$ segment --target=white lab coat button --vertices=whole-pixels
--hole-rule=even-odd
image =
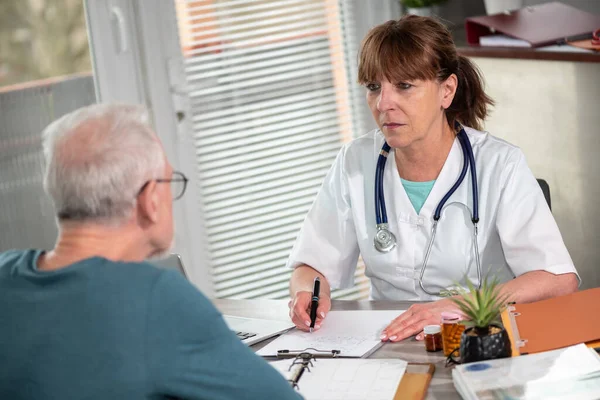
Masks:
[[[412,278],[413,274],[413,272],[412,270],[400,267],[396,267],[396,275],[403,277],[410,278]]]

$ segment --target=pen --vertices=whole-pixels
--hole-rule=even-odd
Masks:
[[[320,281],[319,277],[315,277],[311,304],[310,315],[311,322],[310,327],[310,332],[312,332],[314,327],[317,315],[317,311],[319,298],[320,286]]]

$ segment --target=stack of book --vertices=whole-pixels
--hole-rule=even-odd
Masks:
[[[600,399],[600,357],[597,352],[600,348],[600,320],[597,316],[600,312],[600,288],[594,288],[527,304],[512,304],[502,313],[502,321],[511,340],[513,358],[508,358],[460,365],[453,370],[453,383],[463,399]]]
[[[600,358],[595,350],[588,348],[584,343],[574,346],[550,351],[516,357],[471,363],[457,366],[452,373],[454,385],[464,400],[523,399],[564,399],[591,400],[600,398]]]

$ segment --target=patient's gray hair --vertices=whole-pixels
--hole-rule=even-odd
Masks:
[[[139,191],[146,181],[163,177],[165,165],[164,154],[159,141],[149,123],[149,114],[143,106],[116,104],[98,104],[79,109],[50,124],[43,132],[45,154],[47,166],[43,187],[53,200],[57,215],[59,220],[108,222],[112,223],[121,222],[132,214]]]

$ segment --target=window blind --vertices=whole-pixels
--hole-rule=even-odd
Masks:
[[[199,181],[200,203],[206,222],[212,274],[217,297],[240,298],[284,298],[288,296],[288,282],[292,272],[284,266],[295,239],[325,175],[342,145],[353,137],[354,132],[363,133],[363,122],[356,111],[357,94],[353,84],[356,78],[356,50],[350,37],[353,18],[350,4],[336,0],[202,0],[175,0],[179,30],[189,91]],[[355,299],[368,297],[368,282],[364,275],[364,265],[358,264],[355,288],[334,291],[333,298]]]

